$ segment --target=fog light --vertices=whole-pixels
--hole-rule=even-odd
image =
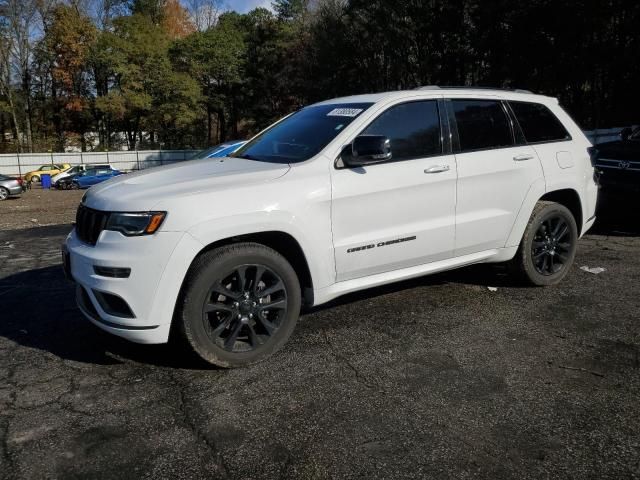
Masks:
[[[94,289],[92,291],[101,308],[108,314],[114,316],[125,318],[135,318],[135,316],[131,309],[124,299],[116,295],[104,292],[101,292]]]

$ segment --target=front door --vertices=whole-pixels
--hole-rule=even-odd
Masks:
[[[438,104],[437,100],[424,100],[392,105],[370,123],[360,134],[383,135],[391,140],[392,159],[383,163],[353,169],[336,167],[332,172],[332,225],[335,253],[337,282],[451,258],[453,253],[455,234],[456,165],[454,155],[443,153]]]

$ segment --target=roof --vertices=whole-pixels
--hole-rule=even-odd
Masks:
[[[535,94],[525,90],[513,90],[493,88],[477,87],[448,87],[428,86],[410,90],[401,90],[366,94],[335,98],[316,103],[313,105],[347,104],[345,103],[377,103],[383,100],[416,97],[438,97],[442,96],[455,97],[467,96],[480,97],[498,97],[509,100],[535,101],[542,103],[558,103],[556,98]]]

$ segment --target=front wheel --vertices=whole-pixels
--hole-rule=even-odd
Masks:
[[[301,303],[301,289],[296,273],[284,257],[271,248],[255,243],[241,243],[218,248],[198,257],[189,271],[177,320],[183,336],[189,346],[202,358],[209,363],[226,368],[247,366],[263,360],[281,348],[292,333],[300,313]]]
[[[31,177],[30,180],[33,184],[33,182],[37,183],[40,182],[40,177],[36,175],[35,175]]]
[[[541,201],[536,204],[524,234],[518,250],[510,265],[514,273],[528,283],[539,286],[555,285],[561,281],[567,274],[574,260],[577,247],[578,233],[575,218],[567,208],[560,204],[547,201]]]

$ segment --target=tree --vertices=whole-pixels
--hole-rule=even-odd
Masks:
[[[167,145],[175,145],[180,136],[178,132],[194,120],[198,110],[199,93],[194,79],[173,70],[168,53],[170,40],[165,30],[160,26],[153,23],[150,18],[139,14],[114,19],[112,32],[103,32],[95,55],[96,63],[109,66],[110,70],[107,74],[107,92],[96,99],[96,106],[112,127],[126,132],[129,148],[135,149],[142,138],[143,129],[149,132],[160,131],[162,139]]]
[[[215,26],[203,32],[197,32],[181,41],[175,43],[171,50],[171,54],[174,64],[178,70],[198,80],[207,117],[206,132],[206,143],[210,145],[215,141],[223,141],[229,133],[237,135],[238,108],[237,100],[240,93],[245,57],[245,46],[240,17],[236,14],[224,14]],[[228,133],[228,117],[231,117],[231,129]],[[214,114],[216,119],[214,130]]]
[[[76,8],[64,5],[59,5],[53,10],[52,21],[45,38],[45,47],[52,61],[52,67],[51,72],[58,116],[65,117],[67,127],[79,133],[82,143],[82,150],[86,149],[84,134],[90,128],[92,119],[90,110],[91,102],[91,87],[89,83],[89,56],[97,37],[97,31],[90,18],[84,15]],[[57,147],[64,148],[65,140],[63,131]]]
[[[0,5],[0,16],[2,23],[2,28],[5,33],[5,46],[9,48],[7,53],[11,70],[10,77],[15,72],[20,81],[25,109],[24,117],[26,136],[26,143],[28,151],[32,151],[33,147],[31,95],[31,77],[30,64],[32,56],[32,39],[35,33],[38,9],[36,0],[1,0]]]
[[[198,31],[204,32],[216,24],[223,9],[222,0],[186,0],[186,4],[188,8],[191,19]]]
[[[188,12],[183,8],[178,0],[166,0],[162,8],[162,25],[170,39],[176,39],[183,38],[192,33],[196,30],[195,26],[189,16]]]

